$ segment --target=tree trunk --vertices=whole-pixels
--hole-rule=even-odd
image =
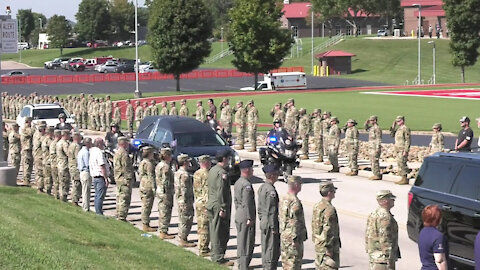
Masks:
[[[257,90],[258,78],[258,73],[254,73],[254,87],[255,89],[253,90]]]
[[[461,79],[462,83],[465,83],[465,71],[464,66],[461,66]]]
[[[174,77],[176,81],[176,91],[179,92],[180,90],[180,74],[175,74]]]
[[[63,56],[63,46],[61,46],[60,49],[60,56]]]

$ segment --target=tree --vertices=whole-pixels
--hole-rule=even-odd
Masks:
[[[60,48],[60,53],[62,56],[64,46],[66,45],[69,37],[70,37],[71,27],[69,23],[64,16],[54,15],[48,21],[47,27],[47,31],[48,37],[50,41],[50,46],[54,48]]]
[[[114,0],[110,2],[110,13],[112,24],[112,34],[113,32],[112,38],[117,41],[122,40],[128,40],[131,36],[131,32],[134,28],[135,23],[134,4],[130,2],[130,3],[126,0]]]
[[[39,34],[45,32],[45,30],[47,23],[47,21],[46,16],[40,13],[33,12],[35,27],[30,36],[29,42],[33,45],[31,46],[36,47],[38,44]]]
[[[480,38],[479,34],[480,24],[480,0],[445,0],[443,8],[445,8],[450,38],[450,49],[453,53],[452,64],[456,67],[460,67],[461,71],[461,77],[462,83],[465,83],[465,67],[474,65],[476,63],[478,56],[478,50],[480,46]]]
[[[229,19],[229,11],[233,6],[234,0],[204,0],[205,4],[209,9],[211,13],[211,17],[213,25],[214,31],[215,36],[220,37],[221,28],[224,27],[224,31],[228,27]]]
[[[31,34],[35,27],[35,21],[34,16],[31,10],[32,9],[19,9],[18,12],[17,19],[19,20],[20,30],[19,28],[20,33],[21,41],[29,41],[30,37]]]
[[[282,5],[277,5],[275,0],[266,0],[262,1],[254,0],[236,0],[234,7],[230,12],[231,22],[228,35],[229,44],[234,56],[233,64],[239,71],[253,73],[255,85],[257,85],[258,79],[258,73],[266,73],[273,69],[280,67],[284,58],[288,53],[293,42],[290,32],[286,29],[281,29],[281,23],[279,19],[282,15]]]
[[[108,4],[107,0],[82,0],[79,7],[76,17],[77,21],[76,30],[81,38],[81,39],[92,42],[96,40],[108,40],[111,29],[111,19],[110,14],[108,10]]]
[[[148,43],[150,44],[155,66],[162,72],[169,74],[173,74],[176,80],[176,90],[180,92],[180,74],[189,72],[198,67],[210,53],[211,49],[211,44],[207,39],[211,36],[212,30],[209,12],[202,0],[153,0],[150,7]]]

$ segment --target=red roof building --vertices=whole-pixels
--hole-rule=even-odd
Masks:
[[[329,50],[331,51],[326,51],[315,55],[316,58],[319,59],[321,69],[322,69],[330,75],[334,75],[349,74],[352,72],[351,63],[351,57],[355,56],[355,54],[343,51],[337,50]]]
[[[447,20],[446,22],[445,12],[443,9],[443,0],[401,0],[401,6],[404,10],[404,30],[406,35],[414,37],[417,35],[419,11],[417,4],[421,5],[421,33],[425,36],[431,38],[435,37],[441,38],[448,37]]]

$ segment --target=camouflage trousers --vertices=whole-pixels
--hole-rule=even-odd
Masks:
[[[69,170],[70,175],[71,179],[71,192],[72,202],[74,203],[78,203],[80,199],[82,191],[82,188],[80,180],[80,173],[76,167],[70,167]]]
[[[371,146],[370,151],[370,158],[371,168],[373,175],[377,176],[381,176],[379,163],[381,154],[381,146],[379,145],[377,146]]]
[[[105,115],[105,127],[108,129],[109,128],[112,121],[112,115],[111,110],[110,112],[106,112]]]
[[[292,242],[288,242],[281,241],[281,258],[283,269],[288,270],[301,270],[304,249],[304,245],[303,242],[297,241]]]
[[[140,192],[142,203],[141,218],[142,224],[147,225],[151,224],[150,223],[150,216],[154,200],[154,194],[152,189],[145,188],[141,188],[143,189],[140,189]]]
[[[232,121],[230,120],[231,121],[226,121],[225,124],[224,128],[226,133],[229,135],[233,134],[232,133]]]
[[[243,125],[237,125],[236,128],[236,144],[240,146],[244,146],[245,138],[245,126]]]
[[[52,164],[51,167],[51,173],[53,185],[53,189],[52,193],[55,198],[58,199],[60,198],[59,189],[59,182],[57,165],[56,164]]]
[[[86,129],[88,125],[87,126],[88,122],[88,112],[84,111],[86,112],[84,112],[81,114],[81,118],[83,118],[82,123],[82,128],[85,129]]]
[[[323,136],[319,135],[317,136],[315,136],[315,149],[319,156],[319,157],[323,157],[326,153],[325,154],[324,147]]]
[[[83,126],[83,116],[81,112],[79,112],[75,114],[76,118],[75,118],[78,128],[82,128]]]
[[[89,128],[87,129],[94,130],[96,129],[96,116],[92,114],[91,116],[90,114],[89,124]]]
[[[99,118],[101,119],[99,119],[100,121],[100,129],[101,131],[105,131],[106,129],[106,116],[105,114],[101,114]]]
[[[356,148],[352,146],[348,146],[350,147],[347,147],[348,165],[351,171],[354,172],[358,172],[358,147]]]
[[[121,121],[122,123],[121,118],[115,118],[114,120],[116,124],[118,124],[121,128]]]
[[[395,261],[391,261],[387,263],[378,263],[370,262],[370,270],[395,270]]]
[[[324,139],[323,142],[323,147],[325,156],[329,157],[327,156],[329,156],[328,152],[329,154],[329,150],[328,139]]]
[[[139,127],[140,127],[141,121],[142,120],[136,120],[135,122],[136,126],[135,124],[137,131]]]
[[[302,143],[301,150],[303,155],[307,155],[308,157],[309,151],[309,135],[307,134],[298,135],[300,136],[298,137],[302,139]]]
[[[407,156],[403,155],[403,149],[395,149],[396,151],[396,158],[398,173],[398,175],[402,177],[407,176],[408,172],[407,160],[408,158]]]
[[[332,257],[327,256],[325,253],[318,253],[316,254],[315,263],[316,269],[329,270],[334,270],[339,269],[340,263],[339,253],[335,252],[332,256]]]
[[[248,125],[248,138],[252,149],[256,149],[257,145],[257,135],[256,137],[257,130],[257,126],[252,124],[253,125]]]
[[[60,195],[60,199],[64,202],[66,202],[70,187],[70,176],[69,169],[67,168],[58,168],[58,178]]]
[[[333,145],[329,145],[328,148],[328,158],[333,167],[333,169],[337,169],[339,168],[338,161],[338,148],[337,148]]]
[[[168,233],[168,228],[170,224],[172,211],[173,203],[173,193],[171,194],[157,195],[158,201],[159,223],[159,232],[162,233]]]
[[[35,177],[35,181],[37,189],[43,191],[45,185],[44,181],[43,166],[43,162],[41,158],[37,157],[38,158],[34,158]]]
[[[196,203],[196,210],[195,208],[196,214],[197,225],[198,243],[199,253],[205,253],[209,252],[209,226],[208,215],[206,207],[200,203]]]
[[[124,184],[120,184],[117,180],[117,189],[116,204],[117,218],[120,220],[126,220],[128,213],[131,201],[131,197],[132,191],[130,185]],[[153,205],[153,200],[152,203]]]
[[[127,128],[129,132],[129,133],[133,133],[133,123],[134,121],[130,119],[127,119]]]
[[[45,162],[43,164],[43,180],[45,192],[48,194],[51,194],[52,190],[52,186],[53,182],[52,177],[51,165]]]
[[[193,203],[181,203],[179,204],[178,205],[178,214],[179,218],[178,231],[178,237],[182,240],[187,241],[188,236],[191,230],[191,228],[193,224],[193,220],[194,212]]]
[[[96,129],[94,130],[100,131],[102,127],[101,122],[102,122],[101,119],[102,118],[101,115],[97,115],[95,119],[95,121]]]
[[[3,138],[4,140],[4,148],[3,146],[4,154],[3,152],[4,156],[4,161],[7,161],[8,159],[9,153],[8,138]]]
[[[23,178],[23,182],[28,185],[31,179],[31,176],[33,168],[33,158],[32,151],[30,150],[23,150],[22,152]]]
[[[10,163],[12,167],[15,167],[16,171],[16,177],[17,177],[19,172],[21,160],[21,156],[20,153],[12,152],[12,150],[9,154]]]

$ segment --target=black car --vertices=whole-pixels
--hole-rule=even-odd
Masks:
[[[192,172],[199,168],[198,161],[198,157],[202,155],[209,155],[212,159],[212,164],[216,163],[215,158],[216,152],[222,149],[227,149],[231,152],[230,159],[230,164],[228,170],[228,176],[231,183],[234,183],[240,176],[240,171],[238,165],[240,159],[238,155],[222,137],[215,132],[207,125],[193,118],[176,116],[148,116],[142,121],[133,141],[133,145],[136,150],[136,154],[135,163],[138,165],[141,159],[141,149],[146,146],[152,146],[158,150],[163,147],[168,147],[172,148],[174,160],[173,164],[176,164],[176,157],[180,154],[188,154],[192,159]]]
[[[475,238],[480,229],[480,154],[468,153],[437,153],[424,159],[414,185],[411,189],[409,195],[409,209],[407,227],[409,237],[416,242],[423,225],[421,214],[422,210],[428,205],[433,204],[439,205],[442,211],[442,220],[439,228],[447,238],[449,243],[449,260],[460,269],[473,269],[474,263],[474,246]]]

